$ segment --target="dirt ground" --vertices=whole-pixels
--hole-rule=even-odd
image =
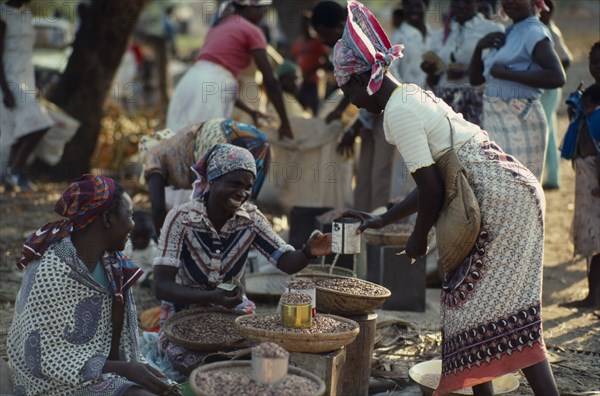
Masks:
[[[580,310],[561,308],[558,303],[583,298],[587,292],[585,260],[572,261],[572,247],[569,241],[569,233],[574,206],[574,174],[569,162],[563,161],[561,165],[561,182],[560,189],[546,192],[547,207],[543,297],[545,338],[551,355],[552,366],[562,395],[600,394],[600,318],[590,310]],[[0,190],[0,357],[6,357],[5,340],[12,317],[14,302],[21,278],[15,267],[21,245],[28,233],[48,221],[56,219],[53,210],[54,203],[65,188],[65,184],[42,183],[40,192],[18,195]],[[593,42],[600,40],[600,25],[597,16],[583,10],[557,16],[556,20],[564,35],[567,43],[574,55],[574,63],[567,71],[568,80],[564,92],[569,93],[583,80],[588,86],[591,81],[587,67],[587,54]],[[133,182],[123,182],[138,208],[148,206],[148,198],[141,186]],[[558,129],[560,139],[567,127],[566,109],[561,104]],[[522,386],[511,395],[531,395],[531,391],[522,379]]]

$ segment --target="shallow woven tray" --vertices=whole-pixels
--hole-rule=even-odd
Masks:
[[[369,243],[377,245],[390,245],[405,246],[414,228],[414,225],[410,223],[394,223],[396,224],[391,224],[380,229],[366,229],[363,233],[364,236]]]
[[[327,264],[323,265],[319,264],[310,264],[298,273],[297,274],[298,276],[306,274],[323,274],[321,273],[329,274],[331,268],[331,264]],[[356,278],[355,272],[350,269],[342,267],[336,267],[333,267],[332,274],[342,276]]]
[[[241,337],[237,340],[228,342],[216,343],[203,343],[191,341],[177,336],[173,332],[173,327],[178,324],[189,320],[193,320],[203,315],[217,313],[228,316],[237,317],[244,315],[243,313],[235,312],[222,308],[214,307],[208,307],[189,310],[187,310],[176,313],[165,322],[164,331],[167,338],[174,343],[191,350],[202,351],[218,351],[242,348],[249,347],[248,341]],[[231,329],[224,329],[225,332]]]
[[[316,286],[316,308],[318,312],[322,312],[343,315],[361,315],[369,313],[381,307],[384,303],[391,295],[391,291],[381,285],[376,285],[387,290],[386,294],[378,296],[373,296],[352,294]],[[347,279],[348,277],[324,274],[299,274],[293,279],[308,279],[313,280],[317,278],[334,278]],[[350,278],[356,281],[374,285],[374,283],[355,278]]]
[[[355,327],[352,330],[344,332],[312,334],[308,333],[287,331],[277,331],[260,329],[246,325],[244,322],[254,316],[269,316],[273,314],[254,314],[252,315],[245,315],[236,319],[236,326],[239,332],[248,340],[256,343],[267,342],[276,342],[290,352],[321,353],[334,351],[344,346],[351,344],[359,333],[359,324],[349,319],[333,315],[318,314],[330,317],[339,321],[349,323]]]
[[[221,362],[213,363],[201,366],[193,370],[189,378],[189,383],[196,396],[214,396],[211,394],[207,393],[196,384],[196,377],[199,373],[223,370],[229,370],[233,368],[247,368],[250,372],[252,369],[250,361],[230,361],[228,362]],[[314,394],[305,396],[321,396],[325,394],[326,388],[325,383],[317,376],[305,370],[292,366],[288,366],[288,373],[293,374],[307,378],[315,382],[319,385],[319,389]],[[300,388],[298,394],[302,394],[302,390]]]

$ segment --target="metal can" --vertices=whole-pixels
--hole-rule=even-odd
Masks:
[[[281,310],[282,326],[290,328],[297,328],[301,329],[306,328],[312,328],[312,303],[300,304],[295,304],[281,303]]]
[[[288,286],[288,292],[293,293],[301,293],[306,294],[310,296],[312,301],[312,316],[315,317],[316,315],[316,290],[315,288],[299,289],[292,288]]]
[[[361,222],[359,219],[348,217],[334,219],[332,226],[332,249],[333,253],[344,254],[355,254],[360,253],[360,234],[356,234]]]
[[[288,372],[289,357],[281,358],[260,357],[252,355],[251,359],[252,375],[255,382],[259,384],[264,384],[268,385],[280,383],[284,379]]]

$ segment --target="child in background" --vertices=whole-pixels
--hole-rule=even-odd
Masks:
[[[154,239],[155,234],[155,230],[152,218],[149,212],[139,211],[133,212],[133,220],[135,224],[125,247],[124,254],[137,264],[141,268],[143,269],[144,273],[138,282],[143,285],[148,285],[149,277],[152,272],[152,265],[157,248],[157,245]]]
[[[393,10],[392,15],[392,25],[393,29],[398,29],[400,26],[404,21],[404,12],[402,8],[398,8]]]
[[[297,64],[289,60],[286,60],[276,68],[275,73],[281,86],[284,99],[284,105],[289,118],[294,118],[292,117],[309,118],[313,117],[309,109],[303,105],[299,94],[300,90],[299,85],[299,78],[298,74],[299,68]]]
[[[596,152],[596,175],[597,185],[591,190],[593,197],[600,197],[600,83],[596,83],[590,87],[583,93],[582,98],[583,113],[586,117],[587,128],[595,150]]]
[[[591,49],[589,57],[589,70],[596,83],[586,89],[582,94],[579,90],[571,94],[567,102],[571,109],[569,113],[572,119],[562,145],[561,157],[573,160],[576,175],[575,184],[575,208],[572,229],[572,235],[574,247],[574,257],[586,257],[588,265],[587,273],[589,292],[584,299],[561,304],[565,307],[574,308],[600,308],[600,193],[600,123],[600,42],[596,42]]]
[[[302,83],[298,92],[298,98],[303,106],[311,110],[313,114],[317,113],[320,101],[318,90],[319,77],[317,73],[318,69],[323,68],[327,61],[327,55],[328,51],[327,47],[314,37],[310,29],[310,22],[311,12],[302,15],[301,28],[302,37],[295,41],[292,47],[292,55],[302,72]]]

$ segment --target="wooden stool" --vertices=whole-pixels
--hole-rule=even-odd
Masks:
[[[334,396],[341,394],[341,381],[344,365],[346,358],[346,349],[342,348],[332,352],[319,354],[312,353],[290,352],[289,365],[303,369],[314,374],[325,382],[326,388],[325,395]]]
[[[341,395],[348,396],[352,395],[361,396],[368,396],[371,368],[372,356],[376,331],[376,327],[377,313],[371,313],[366,315],[354,316],[347,316],[347,318],[356,321],[359,325],[360,331],[354,342],[346,347],[346,360],[343,377]]]

